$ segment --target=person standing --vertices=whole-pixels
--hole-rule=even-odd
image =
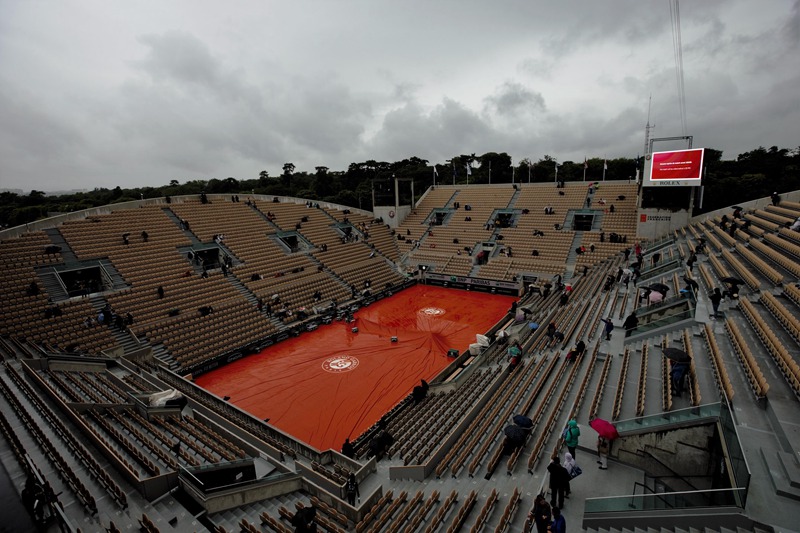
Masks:
[[[719,288],[715,288],[709,298],[712,304],[713,312],[712,318],[716,318],[718,316],[718,312],[721,301],[723,297],[721,293]]]
[[[354,447],[350,441],[348,436],[345,440],[342,447],[341,453],[352,460],[355,456],[355,451]]]
[[[551,533],[566,533],[566,521],[561,513],[561,509],[558,507],[553,507],[553,514],[554,518],[551,527]]]
[[[357,496],[360,500],[360,495],[357,480],[356,482],[355,474],[351,472],[348,479],[346,483],[346,494],[348,502],[351,506],[355,506]]]
[[[533,508],[530,513],[529,518],[531,518],[535,525],[538,533],[547,533],[548,527],[552,520],[552,515],[551,508],[545,497],[541,494],[536,496]]]
[[[567,471],[569,475],[570,480],[575,477],[576,477],[577,473],[575,470],[577,468],[577,464],[574,458],[570,452],[566,452],[562,465]],[[567,485],[565,497],[568,499],[571,493],[571,483],[568,483]]]
[[[611,340],[611,333],[614,329],[614,325],[610,317],[605,319],[601,319],[601,321],[605,324],[604,331],[604,332],[606,336],[606,340],[609,341]]]
[[[570,419],[564,433],[564,440],[570,454],[574,457],[576,457],[576,449],[579,442],[580,431],[576,419]]]
[[[599,459],[597,462],[600,466],[598,468],[603,470],[607,469],[607,462],[608,456],[610,449],[610,442],[606,439],[600,435],[597,442],[597,448]]]
[[[516,340],[507,348],[507,358],[510,363],[515,366],[520,362],[523,352],[520,344],[518,340]]]
[[[551,507],[556,508],[557,503],[559,508],[563,508],[566,491],[569,484],[570,477],[568,472],[560,463],[558,455],[554,455],[551,462],[547,468],[550,476],[549,483],[551,494],[551,499],[550,503]]]

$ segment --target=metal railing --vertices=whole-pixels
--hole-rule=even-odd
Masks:
[[[625,512],[670,509],[687,509],[714,508],[720,506],[735,506],[742,497],[741,492],[747,492],[747,488],[737,488],[713,489],[698,491],[686,491],[599,497],[586,499],[584,511],[585,515],[596,513]]]

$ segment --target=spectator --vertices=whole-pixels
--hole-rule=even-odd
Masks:
[[[598,468],[603,470],[607,469],[607,462],[608,456],[610,449],[610,442],[606,439],[602,437],[598,437],[597,446],[598,455],[599,459],[597,462],[600,466]]]
[[[553,507],[553,516],[554,518],[550,528],[551,533],[566,533],[566,521],[564,517],[561,512],[561,507]]]
[[[576,419],[570,419],[563,433],[565,443],[572,457],[576,457],[576,449],[579,443],[580,431]]]
[[[611,334],[614,328],[614,324],[610,318],[605,318],[607,319],[601,319],[602,323],[603,321],[605,325],[604,330],[604,332],[606,336],[606,340],[609,341],[611,340]]]
[[[546,499],[542,494],[537,495],[532,509],[529,514],[529,520],[533,522],[536,525],[537,533],[547,533],[552,519],[551,508]]]
[[[349,438],[346,438],[341,450],[342,454],[351,459],[355,458],[355,451],[354,446],[350,443]]]
[[[569,474],[565,468],[561,465],[558,455],[554,455],[551,462],[547,468],[549,475],[549,484],[551,492],[551,498],[550,505],[555,508],[557,503],[559,507],[563,507],[566,492],[570,479]]]
[[[713,312],[712,318],[717,318],[720,304],[723,298],[719,288],[715,288],[709,298],[712,304]]]

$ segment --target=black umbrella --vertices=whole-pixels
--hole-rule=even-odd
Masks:
[[[523,443],[528,433],[525,429],[519,426],[515,425],[509,425],[504,429],[504,433],[510,440]]]
[[[686,284],[694,289],[698,289],[699,287],[698,283],[694,280],[688,277],[689,276],[684,276],[683,279],[686,283]]]
[[[515,415],[513,418],[513,422],[518,426],[524,428],[529,429],[533,427],[533,422],[529,417],[522,415]]]
[[[678,363],[688,363],[692,358],[684,351],[677,348],[670,348],[672,347],[663,349],[664,355],[669,359]]]
[[[547,282],[543,284],[544,289],[545,288],[552,288],[552,283],[548,282]]]
[[[740,285],[745,283],[744,281],[738,278],[730,277],[726,277],[721,279],[721,281],[725,283],[729,283],[733,285]]]
[[[669,286],[666,285],[662,283],[654,283],[648,287],[649,289],[654,290],[660,292],[666,292],[670,290]]]

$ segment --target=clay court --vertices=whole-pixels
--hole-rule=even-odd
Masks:
[[[475,341],[475,335],[487,331],[508,310],[514,298],[473,292],[418,285],[359,310],[354,324],[339,322],[321,326],[318,330],[284,341],[261,352],[199,377],[195,383],[220,396],[231,396],[230,402],[262,419],[269,418],[270,424],[321,450],[340,447],[346,437],[355,438],[373,424],[424,379],[430,381],[453,361],[446,354],[451,347],[463,352]],[[397,343],[390,342],[393,335],[399,338]],[[353,326],[358,326],[358,333],[351,333]]]

